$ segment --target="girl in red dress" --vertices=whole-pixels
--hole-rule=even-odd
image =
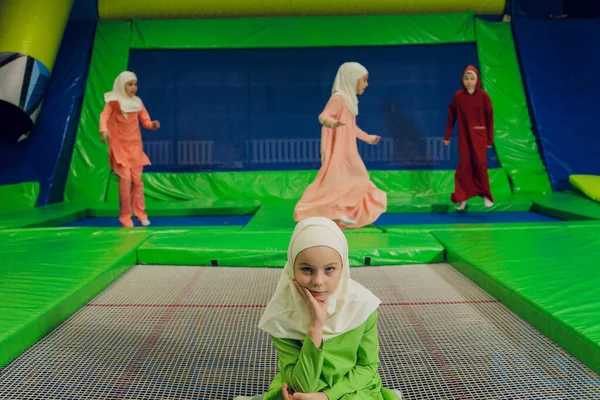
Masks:
[[[465,210],[467,200],[472,197],[479,196],[483,197],[485,206],[489,208],[493,206],[493,197],[490,189],[487,164],[487,149],[493,146],[493,112],[491,98],[482,88],[479,71],[474,67],[469,65],[464,72],[462,80],[462,88],[455,93],[448,109],[448,117],[446,130],[444,138],[444,145],[449,146],[454,124],[458,120],[458,141],[459,163],[455,173],[455,190],[451,197],[452,203],[458,203],[457,210]]]

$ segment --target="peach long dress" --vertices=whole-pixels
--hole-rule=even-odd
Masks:
[[[143,103],[140,111],[123,114],[117,101],[109,101],[100,116],[100,131],[106,131],[110,132],[109,145],[109,157],[110,167],[120,179],[118,189],[119,193],[120,213],[119,219],[123,227],[133,227],[131,218],[133,212],[140,221],[149,219],[145,211],[144,186],[142,176],[144,166],[152,164],[143,150],[143,145],[140,127],[140,122],[145,129],[153,129],[152,121]]]
[[[356,118],[347,107],[342,96],[336,95],[331,97],[325,108],[319,117],[320,121],[328,121],[332,123],[338,120],[345,124],[334,129],[323,126],[322,131],[321,145],[322,165],[315,179],[307,188],[294,210],[294,221],[300,221],[309,217],[320,216],[335,220],[341,216],[345,216],[355,221],[357,225],[347,225],[337,221],[338,225],[343,229],[360,228],[373,222],[387,209],[387,195],[372,183],[365,165],[359,154],[356,139],[369,142],[372,137],[356,126]]]
[[[111,135],[109,141],[109,154],[110,166],[113,171],[118,164],[128,168],[141,167],[152,164],[143,150],[143,145],[140,127],[140,122],[145,129],[153,129],[152,122],[146,108],[142,104],[142,110],[135,112],[128,113],[126,118],[122,113],[117,101],[111,101],[106,104],[104,109],[100,116],[100,131],[109,131]]]

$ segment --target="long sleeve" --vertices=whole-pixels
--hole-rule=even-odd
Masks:
[[[145,129],[153,129],[153,125],[150,117],[148,112],[144,105],[142,105],[142,109],[140,113],[139,114],[139,119],[142,125]]]
[[[450,140],[456,119],[456,105],[455,103],[456,99],[456,95],[455,95],[452,100],[448,107],[448,116],[445,135],[443,139],[447,141]]]
[[[113,112],[113,108],[110,103],[106,102],[104,109],[100,115],[100,122],[99,124],[100,132],[103,132],[108,131],[108,122]]]
[[[485,112],[486,120],[487,142],[487,146],[492,146],[494,142],[494,121],[493,108],[491,100],[488,94],[486,92],[485,101]]]
[[[330,400],[336,400],[347,394],[356,392],[367,389],[380,381],[377,371],[379,364],[379,348],[377,327],[378,313],[374,312],[367,321],[364,333],[357,352],[357,364],[344,376],[330,388],[324,391]]]
[[[318,349],[308,335],[303,342],[287,339],[279,339],[272,337],[272,340],[277,350],[279,359],[278,367],[283,376],[283,382],[287,383],[293,390],[303,393],[312,393],[317,391],[317,387],[322,371],[324,357],[324,353],[322,349]]]
[[[365,132],[357,126],[357,131],[356,129],[358,139],[359,139],[364,142],[369,143],[370,143],[372,135],[370,135]]]
[[[321,113],[318,118],[320,123],[328,128],[340,119],[344,105],[344,99],[340,96],[332,96]]]

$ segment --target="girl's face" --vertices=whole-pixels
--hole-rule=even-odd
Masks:
[[[335,250],[329,247],[323,246],[316,246],[305,249],[297,255],[294,265],[294,277],[300,286],[308,289],[317,300],[325,300],[336,291],[339,284],[343,266],[340,254]]]
[[[474,90],[476,86],[477,80],[476,76],[472,73],[465,73],[463,77],[463,83],[466,89],[470,91]]]
[[[137,81],[135,80],[131,80],[126,83],[124,89],[125,87],[125,93],[130,97],[134,97],[137,92]]]
[[[357,84],[356,92],[358,95],[362,95],[367,87],[368,87],[368,74],[367,74],[362,77],[358,79]]]

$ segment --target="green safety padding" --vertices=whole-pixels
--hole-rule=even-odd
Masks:
[[[0,207],[0,215],[10,214],[30,209],[35,208],[38,200],[40,190],[40,186],[39,182],[24,182],[22,183],[0,186],[0,197],[2,200],[2,207]]]
[[[370,172],[371,178],[375,185],[386,192],[390,201],[404,200],[408,200],[413,204],[451,204],[450,198],[454,188],[454,170],[374,170]],[[510,184],[503,168],[489,169],[490,187],[495,196],[511,196],[511,191]]]
[[[88,205],[85,203],[77,203],[58,203],[25,211],[0,216],[0,229],[7,229],[60,226],[84,218],[88,216]]]
[[[163,20],[134,20],[132,28],[131,49],[187,49],[304,47],[407,45],[474,42],[475,38],[472,12],[450,14],[324,17],[258,18]],[[335,26],[335,34],[331,33]]]
[[[88,302],[136,262],[136,248],[149,236],[145,232],[126,230],[99,231],[78,228],[61,230],[51,229],[0,232],[0,316],[0,369]]]
[[[262,206],[243,229],[244,232],[258,231],[267,232],[277,230],[293,230],[296,223],[292,220],[295,201],[273,201]],[[427,213],[432,212],[441,213],[456,212],[455,206],[447,204],[449,201],[444,197],[443,199],[435,198],[432,200],[438,202],[433,204],[423,204],[413,203],[414,199],[393,198],[389,200],[387,213]],[[531,210],[533,204],[531,200],[525,197],[513,195],[509,197],[497,199],[495,205],[491,208],[486,208],[480,198],[472,199],[469,203],[469,212],[526,212]],[[381,226],[376,223],[359,229],[362,232],[370,231],[375,232],[388,231],[388,226]],[[442,225],[432,225],[433,229]],[[488,224],[483,224],[483,226],[488,226]]]
[[[192,216],[231,215],[250,215],[255,213],[261,206],[261,202],[257,200],[198,200],[196,201],[146,201],[146,211],[151,217]],[[119,207],[118,203],[112,202],[99,202],[90,206],[88,214],[91,217],[116,217],[119,213]]]
[[[81,201],[93,202],[105,200],[110,170],[109,166],[107,145],[100,140],[99,127],[99,117],[104,107],[104,93],[112,90],[113,83],[118,74],[127,69],[129,53],[130,22],[99,21],[97,25],[90,65],[78,128],[64,194],[64,202]]]
[[[248,232],[256,231],[258,232],[262,231],[287,230],[290,232],[295,228],[296,223],[293,219],[293,214],[296,201],[289,200],[287,201],[277,201],[269,202],[260,207],[260,208],[249,222],[244,226],[243,231]]]
[[[179,234],[170,233],[156,233],[138,249],[138,261],[142,264],[185,265],[210,266],[214,264],[232,267],[283,267],[286,261],[288,246],[292,229],[283,234],[276,231],[269,232],[207,233],[190,230]],[[352,267],[365,265],[365,257],[371,257],[370,265],[411,264],[439,262],[443,260],[443,248],[429,233],[423,232],[409,236],[378,233],[345,232],[350,246],[350,258]]]
[[[404,198],[396,197],[388,198],[388,207],[386,213],[445,213],[458,212],[455,205],[450,202],[449,196],[445,195],[439,195],[424,199],[419,199],[422,201],[429,201],[432,203],[421,203],[412,198]],[[468,200],[468,208],[469,212],[521,212],[531,210],[533,204],[532,200],[527,197],[518,195],[512,195],[500,194],[494,197],[494,206],[487,208],[484,204],[483,199],[479,197],[472,198]]]
[[[216,172],[212,173],[147,173],[143,175],[146,199],[160,201],[189,200],[207,200],[226,199],[230,200],[247,199],[255,199],[267,202],[282,200],[292,200],[297,201],[316,175],[317,170],[291,170],[285,171]],[[372,170],[370,176],[375,185],[386,192],[390,201],[398,199],[409,200],[414,204],[450,204],[450,196],[454,189],[454,171],[442,170]],[[500,197],[509,197],[511,193],[510,184],[503,168],[489,170],[490,184],[494,195]],[[106,201],[117,204],[118,200],[118,182],[116,178],[111,178]]]
[[[507,223],[477,224],[430,224],[385,226],[380,228],[386,233],[410,235],[417,233],[427,232],[434,234],[438,232],[455,232],[485,230],[483,231],[504,230],[509,231],[514,229],[523,230],[528,230],[563,229],[587,227],[594,229],[600,229],[600,221],[554,221],[550,222],[529,222]]]
[[[600,231],[596,226],[535,230],[531,229],[451,231],[434,233],[435,237],[445,246],[448,261],[462,273],[595,371],[600,373],[600,292],[597,285],[600,280]]]
[[[489,22],[476,18],[476,41],[483,86],[492,99],[495,118],[495,150],[501,164],[509,176],[514,186],[514,193],[551,193],[551,187],[545,168],[540,157],[536,140],[532,132],[532,127],[516,51],[510,24],[502,22]]]
[[[551,216],[565,220],[589,220],[591,219],[600,220],[600,204],[583,196],[578,193],[570,191],[566,191],[544,196],[537,196],[532,198],[534,203],[534,210],[539,211]]]
[[[293,231],[296,223],[293,219],[294,208],[296,204],[295,200],[282,200],[278,201],[273,201],[264,203],[250,221],[246,225],[243,229],[244,232],[270,232],[278,230],[284,230]],[[382,231],[378,228],[370,225],[360,228],[360,231],[365,232],[371,231],[378,233]]]
[[[250,172],[183,173],[143,173],[145,195],[148,200],[165,201],[188,201],[201,200],[205,201],[224,200],[256,200],[269,201],[285,199],[298,199],[304,190],[316,175],[317,171],[254,171]],[[108,202],[118,203],[118,180],[112,173],[107,198]]]
[[[345,233],[348,241],[348,245],[350,250],[349,255],[350,264],[353,266],[362,266],[367,265],[378,266],[421,264],[438,263],[444,261],[444,248],[429,232],[422,232],[411,235],[378,233],[372,232],[351,231]],[[366,258],[370,259],[367,264]]]
[[[139,19],[144,20],[175,19],[200,19],[223,18],[261,17],[266,19],[279,16],[369,15],[432,14],[437,13],[474,12],[480,15],[501,15],[504,11],[507,0],[462,0],[458,1],[438,0],[369,0],[368,2],[352,0],[304,0],[300,1],[280,0],[227,0],[176,0],[167,2],[163,0],[98,0],[98,14],[100,19],[121,20]]]
[[[588,197],[600,203],[600,176],[592,175],[570,175],[569,180],[572,186],[580,191]]]

